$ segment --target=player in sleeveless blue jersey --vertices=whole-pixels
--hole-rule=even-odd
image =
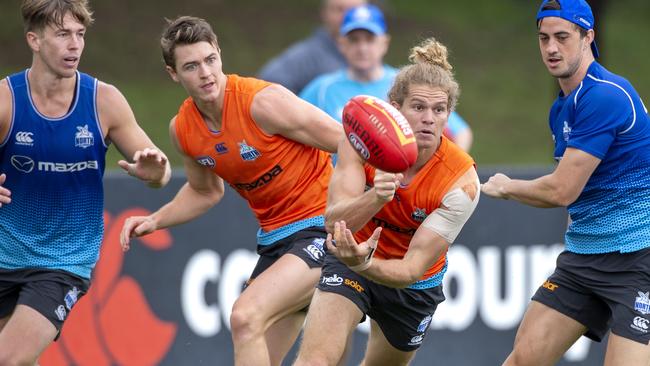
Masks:
[[[128,173],[154,186],[163,186],[170,178],[170,169],[165,155],[157,149],[136,122],[128,103],[116,88],[76,70],[84,47],[84,35],[93,18],[86,0],[23,0],[21,7],[28,44],[33,54],[31,68],[0,80],[0,365],[34,365],[42,351],[58,336],[62,325],[74,305],[87,291],[92,270],[98,258],[103,232],[103,194],[102,179],[105,166],[105,154],[109,144],[113,142],[130,162],[120,160],[119,165]]]
[[[570,222],[565,238],[566,250],[558,257],[556,270],[535,293],[517,333],[513,350],[504,365],[553,365],[582,334],[599,342],[610,331],[605,360],[605,365],[650,365],[650,200],[650,116],[640,97],[630,83],[622,77],[612,73],[595,61],[598,51],[594,42],[594,17],[588,4],[583,0],[544,0],[537,13],[539,44],[543,60],[551,75],[558,79],[561,91],[551,109],[549,121],[555,145],[554,156],[559,163],[551,174],[532,180],[513,180],[502,174],[493,175],[482,187],[483,192],[496,198],[511,199],[537,207],[567,206]]]

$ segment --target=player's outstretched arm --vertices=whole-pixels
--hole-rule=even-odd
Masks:
[[[120,160],[117,164],[129,174],[145,182],[152,187],[161,187],[167,184],[171,176],[171,169],[166,155],[156,147],[147,135],[137,123],[134,115],[127,101],[116,87],[100,82],[98,86],[98,92],[97,99],[99,119],[108,139],[114,143],[116,147],[127,160]]]
[[[489,196],[504,199],[512,199],[528,205],[542,208],[561,207],[568,206],[578,198],[591,175],[599,164],[601,160],[594,156],[583,151],[573,148],[567,148],[561,161],[552,173],[533,180],[520,180],[512,179],[501,173],[496,174],[481,186],[482,192]]]
[[[199,164],[193,159],[185,154],[179,146],[175,132],[175,118],[170,125],[170,134],[173,144],[182,154],[187,181],[181,188],[173,199],[155,212],[148,216],[137,216],[131,217],[126,220],[121,232],[120,241],[123,251],[129,250],[130,245],[130,239],[148,234],[156,230],[184,223],[200,216],[220,201],[224,194],[224,184],[222,179],[207,168]]]
[[[251,116],[264,131],[270,134],[278,134],[295,141],[329,152],[335,153],[339,142],[343,137],[343,129],[341,125],[320,109],[301,99],[282,86],[274,84],[267,87],[255,95],[251,108]]]
[[[371,258],[372,251],[366,248],[376,247],[381,239],[377,230],[373,234],[366,242],[356,244],[350,232],[346,233],[340,232],[338,236],[334,233],[336,247],[333,253],[352,270],[373,281],[389,287],[398,288],[408,287],[422,278],[427,270],[445,253],[477,206],[480,192],[478,177],[473,167],[455,183],[444,197],[441,206],[429,215],[417,230],[410,242],[408,249],[403,258],[399,259],[384,260]],[[370,254],[362,264],[359,259],[366,251]]]

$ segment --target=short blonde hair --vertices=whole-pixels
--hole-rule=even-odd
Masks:
[[[23,0],[21,6],[21,11],[23,19],[25,33],[33,31],[42,31],[47,25],[63,26],[63,18],[69,13],[78,21],[86,27],[90,26],[94,20],[92,17],[92,12],[89,8],[88,4],[88,0]]]

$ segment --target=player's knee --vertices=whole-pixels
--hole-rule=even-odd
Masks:
[[[234,304],[232,313],[230,317],[231,329],[234,338],[244,339],[258,335],[263,334],[264,330],[264,320],[260,315],[260,309],[238,301]]]

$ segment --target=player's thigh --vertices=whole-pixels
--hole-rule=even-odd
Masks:
[[[305,308],[309,303],[320,274],[320,267],[311,268],[300,258],[291,254],[285,254],[257,277],[250,284],[242,293],[234,305],[234,312],[239,307],[255,310],[255,316],[261,316],[273,322],[287,315]]]
[[[534,365],[538,366],[555,364],[577,339],[585,333],[587,329],[584,325],[552,308],[537,301],[531,301],[517,332],[515,339],[513,351],[506,361],[504,365]]]
[[[650,345],[641,343],[610,333],[605,359],[604,366],[650,366]]]
[[[58,331],[52,322],[43,315],[32,308],[25,305],[19,304],[13,313],[0,334],[0,358],[4,360],[10,359],[25,362],[35,363],[38,357],[55,338]]]
[[[366,352],[362,365],[367,366],[400,365],[407,365],[414,356],[417,351],[411,351],[405,352],[393,347],[386,337],[381,329],[375,321],[371,319],[371,329]]]
[[[308,312],[302,341],[296,365],[307,365],[317,361],[330,365],[336,365],[344,352],[349,336],[363,317],[363,313],[353,301],[337,293],[324,291],[317,289],[312,299],[312,303]]]

